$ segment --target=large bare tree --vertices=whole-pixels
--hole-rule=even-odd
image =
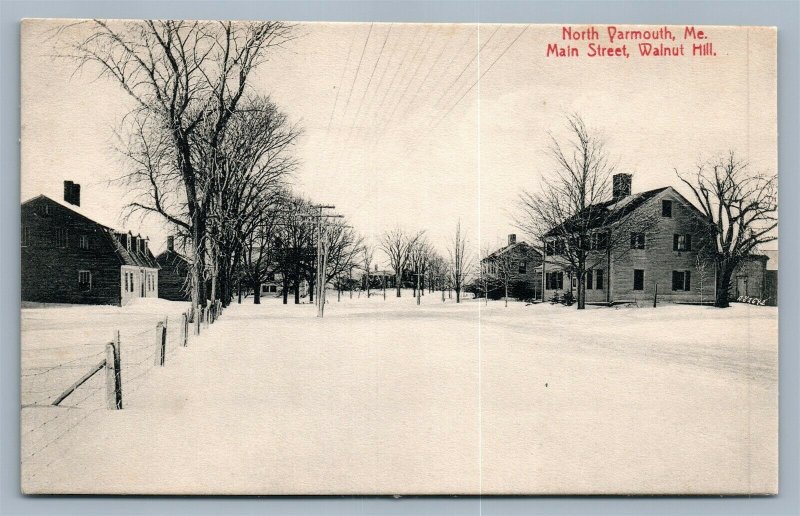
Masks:
[[[703,215],[705,224],[698,229],[707,233],[714,245],[714,259],[716,274],[715,307],[729,307],[729,294],[731,278],[741,260],[757,250],[759,246],[777,239],[777,176],[751,170],[748,162],[731,151],[725,156],[699,164],[693,174],[681,174],[676,170],[677,176],[691,191]]]
[[[152,203],[142,203],[139,208],[159,214],[190,236],[193,248],[192,295],[193,305],[205,304],[205,292],[201,281],[206,253],[206,228],[209,206],[214,197],[212,178],[218,164],[216,159],[199,161],[194,141],[200,131],[214,157],[230,121],[246,91],[250,75],[267,57],[269,49],[281,45],[290,38],[291,26],[280,22],[248,22],[244,23],[197,21],[113,21],[93,20],[67,26],[59,35],[66,47],[62,54],[76,60],[79,67],[96,64],[100,76],[116,82],[134,101],[133,111],[125,118],[159,136],[149,138],[158,141],[163,174],[139,185],[151,192]],[[160,202],[165,198],[172,198],[173,212]]]

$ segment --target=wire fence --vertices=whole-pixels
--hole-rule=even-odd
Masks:
[[[47,452],[56,448],[58,443],[84,422],[110,408],[123,408],[132,400],[137,400],[132,395],[147,383],[154,369],[165,366],[175,359],[177,348],[189,345],[191,340],[216,320],[223,310],[219,302],[207,309],[199,308],[194,315],[190,311],[165,315],[147,328],[117,331],[113,342],[89,342],[72,345],[57,344],[23,349],[21,376],[21,463],[26,466],[36,461],[31,478],[52,465],[60,455]]]

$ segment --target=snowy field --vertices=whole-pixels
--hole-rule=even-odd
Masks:
[[[38,413],[61,409],[86,418],[44,450],[21,464],[25,492],[210,494],[215,493],[561,493],[566,484],[576,493],[696,493],[767,492],[777,489],[777,308],[738,305],[724,311],[708,307],[663,305],[656,308],[590,308],[583,312],[560,306],[466,300],[460,304],[427,294],[419,307],[410,296],[337,297],[330,291],[324,320],[316,318],[314,305],[283,305],[273,298],[233,306],[186,348],[174,347],[164,368],[150,368],[122,411],[78,407],[66,409],[25,408],[22,414],[23,454]],[[27,353],[28,348],[95,342],[101,345],[120,326],[124,361],[126,328],[132,335],[186,306],[160,301],[129,308],[83,307],[22,310],[23,366],[42,367],[46,351]]]

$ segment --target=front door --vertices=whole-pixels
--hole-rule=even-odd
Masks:
[[[737,296],[748,296],[747,289],[747,276],[738,276],[737,279]]]
[[[142,298],[146,297],[146,273],[143,271],[141,271],[141,296]]]

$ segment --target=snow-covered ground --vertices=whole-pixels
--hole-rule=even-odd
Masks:
[[[419,307],[407,292],[400,300],[391,292],[351,298],[329,291],[325,319],[316,318],[314,305],[282,305],[278,299],[264,299],[262,305],[234,305],[186,348],[175,347],[164,368],[152,368],[121,411],[65,409],[86,418],[49,447],[23,463],[22,478],[25,492],[160,493],[562,493],[566,486],[574,493],[695,492],[699,493],[766,492],[777,488],[777,308],[736,305],[725,311],[708,307],[663,305],[656,308],[590,308],[582,312],[560,306],[466,300],[460,304],[428,294]],[[66,319],[45,309],[23,310],[23,347],[38,345],[42,336],[78,335],[106,340],[112,326],[102,325],[101,308],[76,306]],[[153,323],[159,310],[130,310],[130,330]],[[37,411],[59,410],[33,407],[22,413],[23,443]]]

